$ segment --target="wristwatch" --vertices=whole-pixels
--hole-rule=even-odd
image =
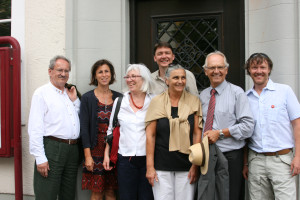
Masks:
[[[223,132],[222,133],[222,129],[220,129],[219,132],[219,139],[222,140],[226,137],[225,136]]]

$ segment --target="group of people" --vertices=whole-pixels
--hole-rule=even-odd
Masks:
[[[271,60],[265,53],[256,53],[251,55],[244,66],[255,84],[246,94],[242,88],[226,81],[229,65],[224,54],[219,51],[213,52],[207,55],[203,68],[211,86],[198,94],[195,77],[191,72],[178,65],[171,65],[175,57],[172,47],[167,42],[160,42],[155,45],[153,55],[159,69],[151,74],[148,68],[142,64],[129,64],[124,79],[128,90],[123,94],[108,88],[115,82],[116,76],[112,63],[104,59],[98,61],[91,67],[91,84],[96,88],[86,93],[79,99],[79,94],[75,86],[66,87],[71,67],[70,61],[62,56],[56,56],[50,62],[48,71],[50,82],[36,90],[33,95],[29,119],[30,153],[35,156],[34,175],[34,190],[36,199],[75,199],[76,178],[78,166],[81,162],[80,155],[83,150],[84,157],[82,179],[82,189],[92,191],[90,199],[123,199],[127,200],[140,199],[174,200],[213,199],[236,200],[244,199],[244,178],[248,180],[248,184],[250,199],[296,199],[296,183],[295,176],[300,173],[300,106],[296,96],[289,86],[275,83],[269,78],[273,65]],[[207,173],[201,174],[198,166],[189,161],[190,145],[201,143],[203,137],[207,137],[209,144],[209,160]],[[105,136],[112,134],[114,128],[113,121],[115,114],[120,128],[120,133],[117,165],[110,163],[110,145],[105,142]],[[118,101],[122,96],[120,107],[117,108]]]

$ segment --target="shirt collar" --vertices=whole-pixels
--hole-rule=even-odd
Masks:
[[[228,83],[225,79],[222,83],[215,88],[214,88],[220,96],[221,92],[222,94],[222,90],[223,92],[224,90],[228,84]],[[211,87],[210,85],[210,90],[213,89],[212,85]]]
[[[267,85],[264,89],[273,90],[275,90],[274,82],[269,78]]]
[[[274,82],[269,78],[268,82],[265,88],[262,89],[264,90],[275,90]],[[254,93],[255,89],[254,91],[254,86],[246,92],[246,95],[249,95],[250,93]]]
[[[160,78],[160,73],[159,69],[153,73],[155,73],[155,79],[158,80],[162,80],[164,83],[165,81],[161,76]]]
[[[59,94],[64,94],[65,90],[67,89],[65,88],[64,87],[64,91],[62,91],[54,86],[51,82],[50,80],[49,85],[51,89]]]

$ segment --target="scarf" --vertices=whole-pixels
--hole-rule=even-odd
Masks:
[[[188,120],[188,116],[195,113],[199,116],[199,122],[198,126],[202,129],[202,114],[201,103],[198,97],[195,96],[184,90],[182,94],[178,103],[178,114],[179,118],[172,118],[171,113],[171,103],[168,91],[167,89],[165,92],[157,96],[152,99],[148,108],[147,113],[145,118],[146,128],[150,123],[150,122],[161,118],[165,118],[165,117],[169,119],[170,131],[169,147],[169,151],[178,151],[185,154],[189,154],[190,140],[190,128],[195,128],[190,126]]]

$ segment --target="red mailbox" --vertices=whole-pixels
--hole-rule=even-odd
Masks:
[[[12,102],[12,96],[13,98],[12,91],[13,93],[12,84],[12,76],[11,55],[11,49],[8,47],[3,47],[1,48],[0,49],[0,92],[1,96],[0,101],[1,104],[0,109],[0,128],[1,126],[0,133],[0,157],[9,157],[13,156],[12,141],[13,137],[12,126],[13,115]]]

